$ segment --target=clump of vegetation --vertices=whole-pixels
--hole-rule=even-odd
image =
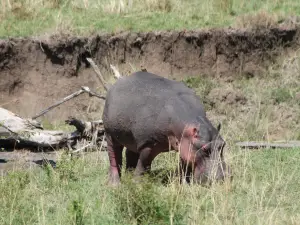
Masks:
[[[161,192],[159,187],[160,185],[149,178],[145,177],[139,181],[139,183],[134,182],[133,178],[129,176],[127,178],[122,180],[123,183],[121,187],[117,189],[114,193],[115,202],[117,202],[116,208],[119,213],[120,218],[124,219],[129,222],[127,223],[134,224],[182,224],[186,213],[186,208],[184,208],[184,202],[180,202],[179,198],[180,194],[180,187],[178,186],[178,193],[168,192]]]
[[[209,99],[208,100],[208,96],[210,92],[216,85],[213,80],[205,76],[199,76],[195,77],[189,77],[183,80],[184,83],[190,88],[194,89],[196,93],[201,99],[207,110],[211,109],[211,103]]]
[[[280,15],[273,13],[268,12],[264,10],[260,10],[260,11],[248,14],[244,14],[238,17],[235,23],[235,26],[238,28],[245,28],[257,30],[262,29],[266,29],[271,28],[277,25],[281,18],[280,19]]]
[[[195,91],[201,95],[208,95],[209,93],[215,85],[212,79],[207,78],[209,77],[203,76],[199,76],[195,77],[189,77],[183,80],[183,81],[188,87],[197,90]]]
[[[84,223],[84,209],[83,200],[81,199],[77,200],[75,200],[71,201],[71,203],[69,207],[69,213],[71,216],[71,220],[74,221],[74,224],[79,225],[83,225]]]
[[[281,87],[274,89],[272,92],[272,98],[274,99],[275,103],[279,104],[279,103],[291,101],[293,98],[293,96],[290,89],[291,88],[285,87],[282,88]]]

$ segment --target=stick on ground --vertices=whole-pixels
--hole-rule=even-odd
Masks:
[[[265,148],[300,148],[300,141],[291,141],[289,142],[276,143],[260,142],[240,142],[236,143],[236,145],[242,148],[254,149]]]

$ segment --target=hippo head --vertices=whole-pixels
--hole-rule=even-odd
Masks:
[[[180,154],[183,161],[190,167],[193,172],[193,176],[195,181],[202,184],[206,183],[210,183],[214,180],[224,180],[225,177],[230,176],[230,172],[229,168],[225,163],[223,154],[224,152],[225,142],[222,138],[219,133],[221,125],[219,125],[216,130],[208,120],[206,120],[198,126],[189,126],[186,130],[184,137],[182,138],[181,145]]]

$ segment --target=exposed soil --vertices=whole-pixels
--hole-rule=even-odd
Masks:
[[[25,39],[12,39],[0,41],[0,106],[17,113],[24,117],[31,117],[56,101],[76,91],[83,85],[95,89],[101,86],[85,58],[91,56],[109,81],[112,73],[109,69],[109,64],[117,65],[120,71],[125,74],[144,68],[151,72],[171,78],[181,78],[189,76],[206,75],[228,79],[233,79],[237,76],[245,76],[250,77],[262,75],[266,68],[285,52],[295,50],[299,44],[299,28],[293,27],[254,31],[226,29],[220,29],[196,31],[135,33],[124,33],[112,35],[98,35],[90,37],[80,37],[58,36],[44,37]],[[83,95],[65,104],[46,115],[47,120],[64,120],[68,115],[84,117],[88,114],[89,119],[100,119],[103,102],[98,99],[92,99],[85,95]],[[226,96],[222,97],[240,99],[239,96]]]

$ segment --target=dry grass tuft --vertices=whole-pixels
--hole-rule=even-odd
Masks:
[[[223,12],[228,13],[232,13],[233,4],[233,0],[216,0],[212,2],[215,4],[215,8],[222,11]]]
[[[237,17],[235,22],[234,27],[239,28],[244,28],[256,30],[261,29],[266,29],[271,28],[277,25],[278,25],[278,23],[280,16],[277,14],[270,13],[264,10],[257,11],[259,12],[248,14],[242,15]]]

